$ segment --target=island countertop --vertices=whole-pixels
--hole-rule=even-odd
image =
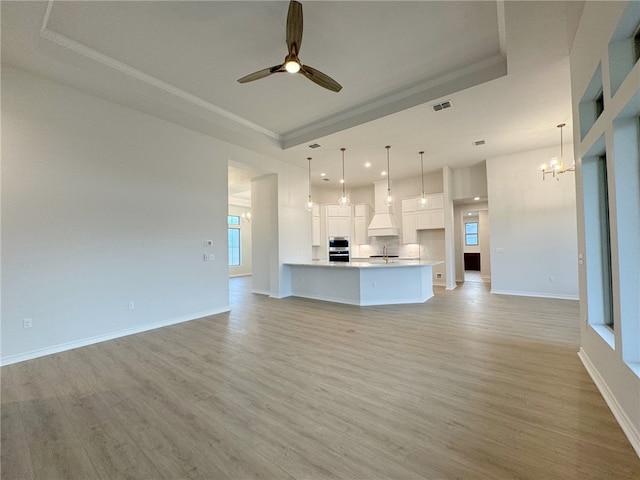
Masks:
[[[383,258],[371,262],[362,261],[354,262],[341,262],[315,261],[303,263],[284,263],[285,274],[290,280],[290,294],[294,296],[362,306],[413,303],[423,303],[433,296],[432,267],[442,261],[395,260],[385,263]]]
[[[384,262],[383,258],[377,261],[331,262],[327,260],[321,260],[299,263],[284,263],[284,265],[295,266],[327,267],[346,268],[390,268],[424,266],[433,266],[443,263],[443,261],[437,260],[404,260],[390,259],[388,263]]]

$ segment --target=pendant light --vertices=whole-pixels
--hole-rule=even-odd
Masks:
[[[307,157],[308,163],[308,200],[305,206],[306,210],[308,211],[312,211],[314,206],[312,201],[311,190],[311,163],[312,157]]]
[[[420,207],[424,209],[427,205],[427,199],[425,195],[424,182],[424,173],[423,162],[423,158],[424,150],[419,152],[421,164],[421,179],[422,191],[420,201]]]
[[[340,149],[342,153],[342,177],[341,181],[342,185],[342,194],[340,198],[338,200],[338,204],[342,207],[346,207],[348,206],[350,201],[346,194],[345,189],[345,180],[344,157],[344,153],[346,149],[344,147]]]
[[[387,195],[386,200],[385,202],[387,206],[391,207],[393,204],[393,198],[391,194],[390,183],[390,150],[391,146],[387,145],[389,146],[384,146],[387,151]]]

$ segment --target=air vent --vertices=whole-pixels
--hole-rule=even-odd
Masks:
[[[437,112],[438,111],[449,108],[452,106],[451,101],[445,101],[443,102],[438,104],[432,105],[433,110]]]
[[[309,144],[309,148],[315,149],[321,147],[321,145],[317,143],[315,143],[310,145]]]
[[[478,141],[474,141],[473,144],[474,146],[478,146],[485,145],[485,140],[480,140]]]

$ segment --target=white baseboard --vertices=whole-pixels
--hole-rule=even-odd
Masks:
[[[262,295],[271,296],[271,292],[266,290],[254,289],[252,289],[252,293]]]
[[[226,306],[218,309],[206,311],[178,317],[162,321],[126,329],[114,332],[56,345],[19,354],[13,355],[0,359],[0,365],[4,366],[45,356],[110,340],[155,329],[164,327],[197,319],[230,311],[230,306]]]
[[[492,294],[499,294],[517,296],[522,296],[544,298],[556,299],[575,300],[579,300],[579,296],[577,295],[558,294],[552,293],[530,292],[522,291],[518,291],[500,290],[492,288],[491,291]]]
[[[591,377],[610,409],[638,456],[640,457],[640,430],[634,425],[621,407],[614,395],[596,368],[593,364],[584,350],[580,348],[578,355],[587,371]]]

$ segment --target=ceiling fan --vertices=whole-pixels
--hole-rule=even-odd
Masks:
[[[245,83],[264,78],[272,74],[284,72],[295,73],[300,73],[318,85],[334,92],[339,92],[343,87],[330,77],[316,69],[306,65],[301,64],[298,57],[302,40],[303,26],[303,20],[302,5],[297,1],[291,0],[289,5],[286,28],[286,41],[288,49],[288,53],[282,64],[267,68],[253,73],[239,79],[238,83]]]

